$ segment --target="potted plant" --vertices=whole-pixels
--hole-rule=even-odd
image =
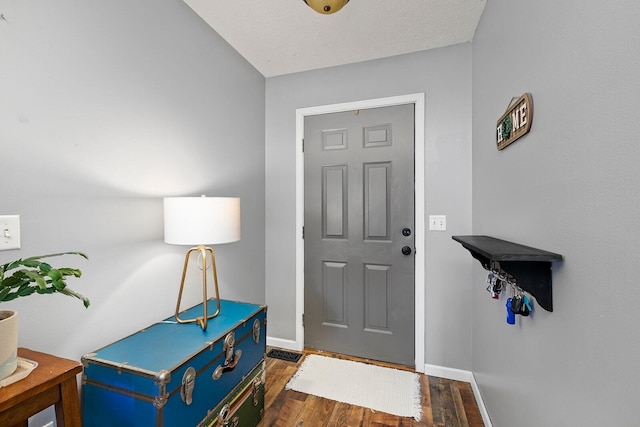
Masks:
[[[55,268],[41,259],[67,255],[77,255],[87,259],[85,254],[78,252],[65,252],[19,259],[0,266],[0,303],[35,294],[46,294],[59,293],[81,299],[86,309],[90,303],[89,299],[67,287],[66,278],[71,277],[80,277],[82,273],[79,269],[69,268]],[[0,310],[0,380],[6,378],[16,370],[17,364],[17,345],[18,315],[15,310]]]

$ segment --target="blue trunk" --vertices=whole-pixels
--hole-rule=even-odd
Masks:
[[[263,360],[266,349],[266,306],[221,300],[221,314],[208,322],[207,330],[203,331],[196,323],[179,324],[171,317],[90,354],[83,356],[83,423],[84,427],[103,426],[158,426],[175,427],[196,426],[207,417],[207,413],[214,408]],[[202,303],[181,313],[180,317],[185,319],[202,315]]]

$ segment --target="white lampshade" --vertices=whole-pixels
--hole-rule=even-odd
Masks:
[[[240,199],[231,197],[170,197],[164,198],[164,239],[165,243],[181,245],[209,245],[227,243],[240,240],[241,233],[240,218]]]

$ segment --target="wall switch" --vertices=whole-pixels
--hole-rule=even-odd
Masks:
[[[0,217],[0,250],[20,249],[21,245],[20,240],[20,222],[19,215],[4,215]]]
[[[429,230],[434,231],[446,231],[446,215],[429,215]]]

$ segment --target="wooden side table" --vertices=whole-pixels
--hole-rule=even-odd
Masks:
[[[81,427],[80,409],[76,377],[78,373],[82,372],[82,366],[79,362],[23,348],[18,348],[18,356],[38,362],[38,367],[25,378],[0,389],[0,426],[6,426],[27,427],[29,417],[55,404],[56,420],[58,427]]]

